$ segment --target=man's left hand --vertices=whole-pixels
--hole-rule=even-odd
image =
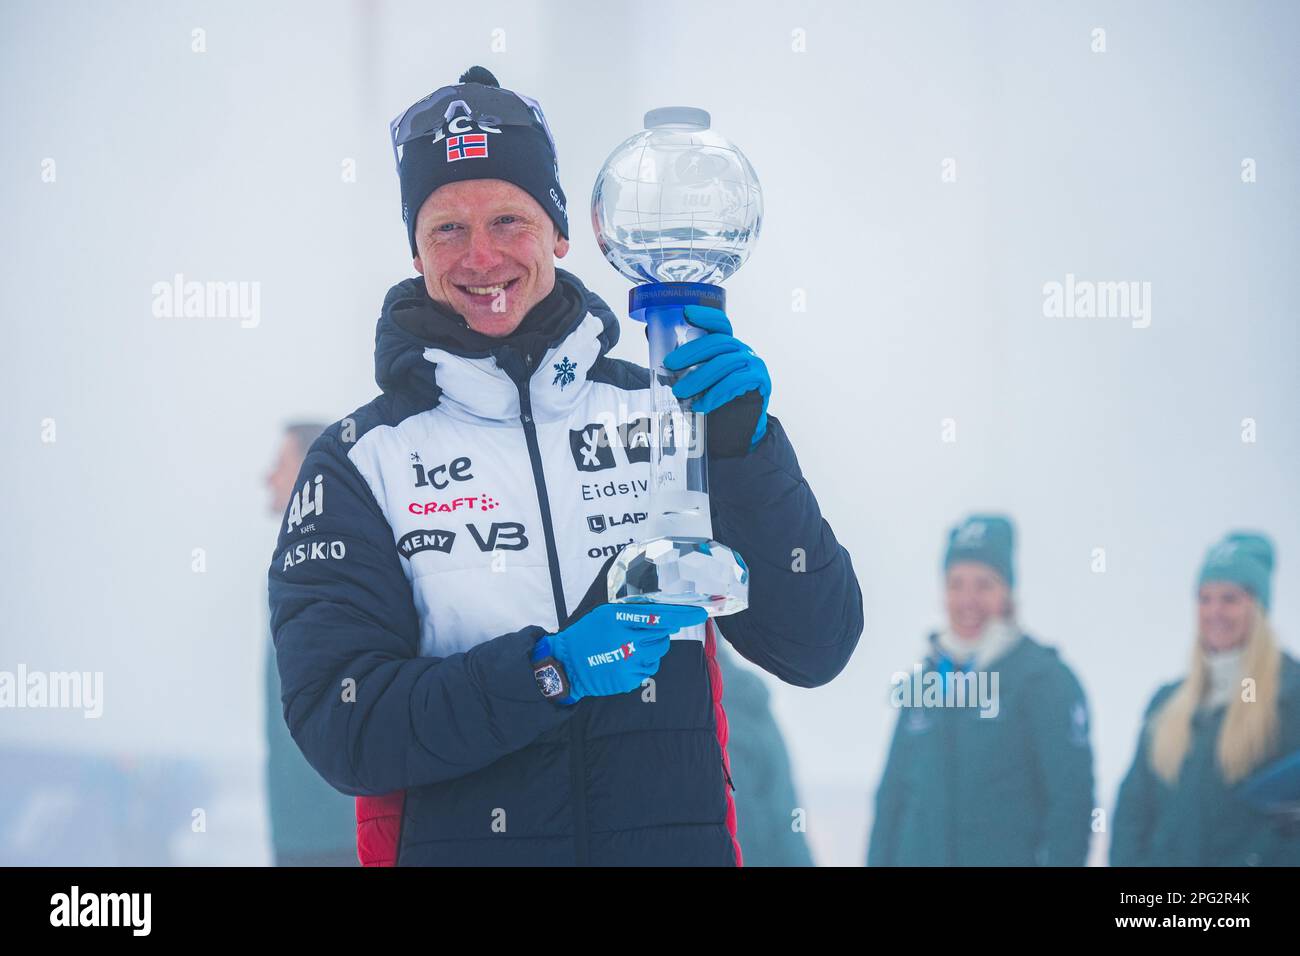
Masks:
[[[693,397],[692,411],[707,415],[709,454],[718,457],[737,457],[748,453],[765,436],[767,421],[766,410],[771,389],[770,379],[765,363],[744,343],[733,336],[730,322],[723,310],[699,305],[686,305],[683,309],[686,320],[709,333],[675,348],[664,359],[665,368],[676,371],[696,365],[672,387],[679,401]]]

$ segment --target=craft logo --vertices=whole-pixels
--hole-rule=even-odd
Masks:
[[[491,496],[486,495],[461,497],[453,499],[449,502],[411,502],[408,506],[408,511],[415,515],[425,515],[435,513],[444,513],[457,511],[462,509],[486,511],[493,510],[500,506],[500,502]]]

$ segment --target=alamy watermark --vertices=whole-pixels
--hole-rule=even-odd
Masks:
[[[1000,711],[999,696],[1000,675],[998,671],[972,671],[943,673],[933,670],[926,671],[918,661],[910,672],[899,671],[891,675],[891,705],[897,708],[971,707],[980,709],[980,718],[995,718]]]
[[[1050,281],[1043,285],[1043,316],[1050,318],[1131,318],[1133,328],[1147,328],[1151,322],[1151,281],[1097,281],[1076,279],[1074,273],[1067,273],[1064,282]]]
[[[13,672],[0,670],[0,709],[62,709],[81,710],[85,719],[97,719],[103,715],[103,672],[56,672],[30,671],[21,662]]]
[[[176,273],[171,281],[156,281],[152,287],[152,314],[158,318],[237,318],[242,328],[256,328],[260,323],[260,281],[187,281],[182,273]]]

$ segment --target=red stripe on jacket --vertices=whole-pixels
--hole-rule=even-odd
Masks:
[[[383,796],[369,797],[360,796],[356,798],[357,840],[358,859],[362,866],[395,866],[405,797],[405,791],[397,791]]]
[[[729,757],[726,746],[729,738],[729,727],[722,701],[723,695],[723,684],[721,671],[716,659],[717,633],[714,621],[711,617],[706,623],[705,651],[714,709],[717,737],[722,754],[723,765],[727,777],[730,778],[730,768]],[[727,803],[726,821],[731,838],[737,867],[743,866],[742,854],[737,834],[737,820],[736,809],[731,787],[728,781],[724,779],[724,791]]]

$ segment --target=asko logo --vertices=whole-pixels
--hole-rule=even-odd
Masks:
[[[346,558],[346,544],[342,541],[316,541],[309,544],[302,543],[286,549],[283,560],[282,571],[309,560],[340,560]]]
[[[501,503],[489,495],[457,497],[448,502],[413,502],[408,505],[408,511],[414,515],[422,515],[453,512],[461,510],[479,510],[484,512],[496,509]]]
[[[588,666],[597,666],[605,664],[614,663],[630,658],[635,652],[634,642],[628,642],[612,650],[587,656],[587,662]]]
[[[660,615],[646,612],[617,611],[615,614],[615,621],[622,622],[641,624],[656,625],[660,622]]]

